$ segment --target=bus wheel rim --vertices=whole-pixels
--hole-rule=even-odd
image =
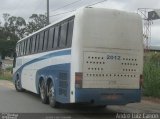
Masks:
[[[16,85],[19,90],[21,89],[20,83],[20,80],[18,79],[17,78]]]
[[[54,92],[53,83],[50,87],[49,92],[50,103],[53,103],[54,101]]]
[[[44,92],[45,94],[44,89],[43,83],[40,89],[41,97],[43,100],[45,96]]]

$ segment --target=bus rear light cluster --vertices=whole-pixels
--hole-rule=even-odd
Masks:
[[[140,84],[140,88],[142,88],[144,81],[143,75],[141,73],[139,83]]]
[[[82,88],[82,84],[83,74],[82,72],[76,72],[75,75],[75,87],[78,88]]]

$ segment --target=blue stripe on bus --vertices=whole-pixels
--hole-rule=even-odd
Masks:
[[[14,73],[13,80],[14,82],[16,80],[16,76],[18,73],[21,78],[21,73],[24,67],[28,65],[32,64],[36,62],[41,61],[46,59],[55,57],[60,56],[67,55],[71,55],[71,49],[69,49],[67,50],[54,52],[40,57],[32,60],[24,64]]]
[[[71,50],[66,50],[64,51],[60,51],[51,53],[40,57],[30,61],[22,65],[23,68],[27,65],[40,61],[50,58],[51,58],[64,55],[70,55],[71,54]]]

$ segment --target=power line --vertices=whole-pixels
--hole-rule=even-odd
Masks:
[[[52,15],[49,17],[52,17],[65,14],[75,11],[76,10],[72,10],[70,11],[64,12]]]
[[[68,13],[75,11],[76,9],[69,11],[55,14],[50,16],[51,17],[52,17],[65,14]],[[80,0],[73,2],[62,7],[55,9],[55,11],[56,11],[63,8],[67,6],[69,6],[78,2],[82,1],[84,0]],[[86,6],[92,6],[97,4],[102,3],[108,0],[102,0],[104,1],[100,1]]]
[[[74,2],[68,4],[55,9],[50,12],[54,12],[58,10],[69,6],[79,2],[83,0],[78,0]]]
[[[85,1],[83,0],[78,0],[76,1],[71,3],[64,6],[60,7],[54,10],[56,11],[53,12],[57,11],[55,14],[59,14],[58,10],[61,9],[63,9],[64,8],[72,5],[80,2],[80,3]],[[76,8],[77,6],[76,4],[75,6],[68,8],[74,11],[75,10],[78,8]],[[50,16],[54,16],[54,14],[52,15]],[[61,13],[60,12],[60,14],[61,14]],[[56,15],[56,16],[57,16],[58,15]],[[73,10],[73,9],[74,9],[74,10]]]
[[[41,10],[37,8],[41,5],[39,4],[42,4],[43,0],[40,1],[38,0],[40,2],[38,4],[33,11],[31,15],[34,14],[35,14],[36,11]],[[30,18],[29,16],[26,20],[28,22]]]
[[[88,7],[91,6],[101,3],[108,1],[109,0],[105,0],[101,1],[88,5]]]

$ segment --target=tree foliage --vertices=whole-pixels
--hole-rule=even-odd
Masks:
[[[29,21],[26,21],[24,18],[15,16],[11,16],[10,14],[6,13],[4,14],[3,15],[3,25],[1,21],[0,24],[0,53],[2,56],[3,59],[6,56],[11,56],[13,53],[15,48],[16,42],[20,39],[21,39],[26,36],[42,28],[47,25],[47,20],[46,16],[41,14],[37,15],[38,14],[33,14],[29,17]]]
[[[5,31],[16,35],[20,38],[23,38],[25,33],[26,25],[26,21],[21,17],[11,16],[8,14],[3,14],[4,21],[5,21],[4,25],[4,29]]]
[[[46,15],[38,14],[40,15],[35,14],[31,14],[33,15],[29,18],[29,21],[27,25],[26,30],[27,35],[32,33],[46,26],[47,24],[47,19]]]

